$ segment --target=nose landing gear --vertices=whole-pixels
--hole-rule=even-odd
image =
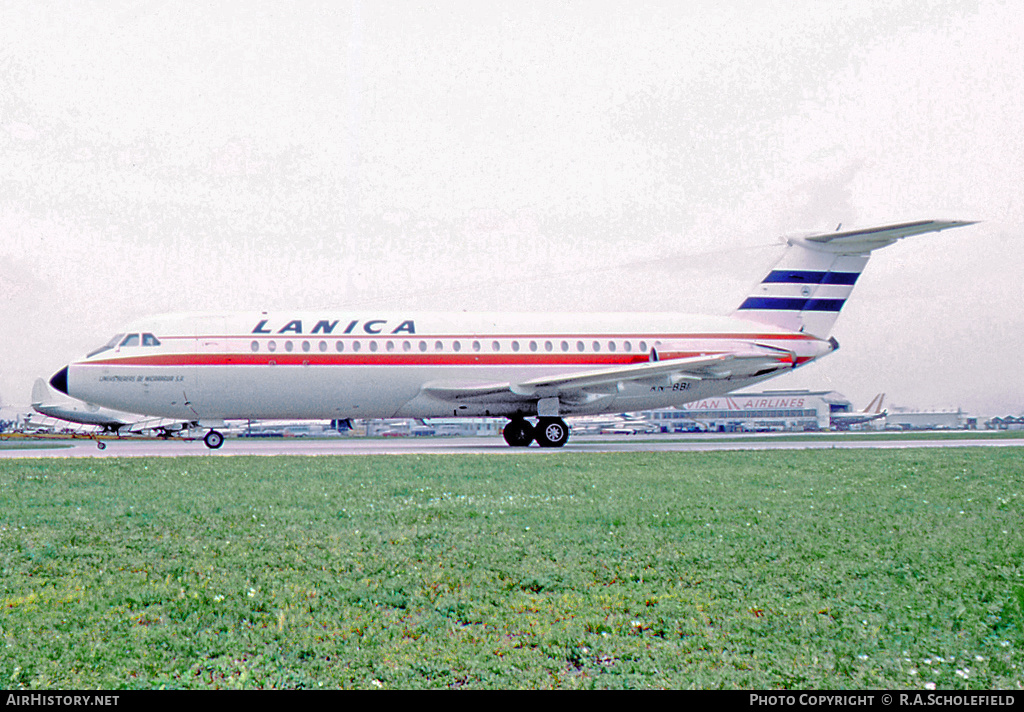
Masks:
[[[224,439],[223,435],[219,432],[215,430],[211,430],[204,436],[204,442],[207,447],[211,449],[219,449],[223,443]]]

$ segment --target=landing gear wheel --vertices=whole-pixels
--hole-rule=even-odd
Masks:
[[[222,434],[215,430],[211,430],[204,436],[204,442],[207,447],[211,449],[219,449],[223,443],[224,438]]]
[[[106,444],[101,441],[97,441],[97,447],[99,450],[103,450],[106,448]]]
[[[538,423],[535,436],[538,443],[541,447],[561,447],[566,443],[569,437],[569,429],[566,423],[560,418],[542,418]]]
[[[535,434],[534,428],[525,418],[514,418],[507,424],[503,430],[503,436],[508,445],[515,447],[526,447],[533,441]]]

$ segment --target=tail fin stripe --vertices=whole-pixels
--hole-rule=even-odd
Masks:
[[[773,297],[748,297],[738,309],[743,310],[753,309],[795,311],[839,312],[846,301],[845,299],[816,299]]]
[[[839,312],[842,308],[846,300],[844,299],[809,299],[803,309],[807,311],[834,312]]]
[[[799,270],[773,270],[761,283],[798,283],[840,285],[854,285],[859,276],[858,272],[834,272]]]
[[[861,272],[828,272],[822,282],[822,284],[848,285],[851,286],[855,284]]]

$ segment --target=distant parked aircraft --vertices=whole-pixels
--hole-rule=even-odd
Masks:
[[[187,427],[187,422],[150,417],[91,404],[52,391],[43,379],[39,378],[35,381],[32,391],[32,407],[36,412],[46,416],[73,423],[98,426],[105,432],[116,434],[130,432],[139,432],[153,430],[167,432],[181,430]]]
[[[833,429],[843,430],[847,429],[852,425],[861,424],[885,417],[888,411],[882,410],[882,405],[885,395],[884,393],[878,393],[860,413],[835,413],[830,415],[830,424]]]

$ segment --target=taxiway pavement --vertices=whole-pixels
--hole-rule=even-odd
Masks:
[[[21,440],[32,447],[5,448],[0,442],[0,458],[108,457],[245,456],[276,456],[287,455],[310,456],[422,454],[454,455],[463,454],[523,454],[638,452],[684,452],[740,450],[875,449],[991,447],[1024,447],[1024,434],[1019,438],[987,437],[983,434],[969,438],[928,439],[908,433],[894,439],[847,439],[843,437],[810,435],[800,439],[766,436],[757,438],[720,436],[713,438],[672,435],[610,436],[575,436],[564,448],[509,448],[500,437],[406,438],[366,438],[342,437],[327,439],[262,439],[228,438],[221,449],[211,451],[201,441],[126,439],[105,440],[106,447],[100,450],[94,440]]]

